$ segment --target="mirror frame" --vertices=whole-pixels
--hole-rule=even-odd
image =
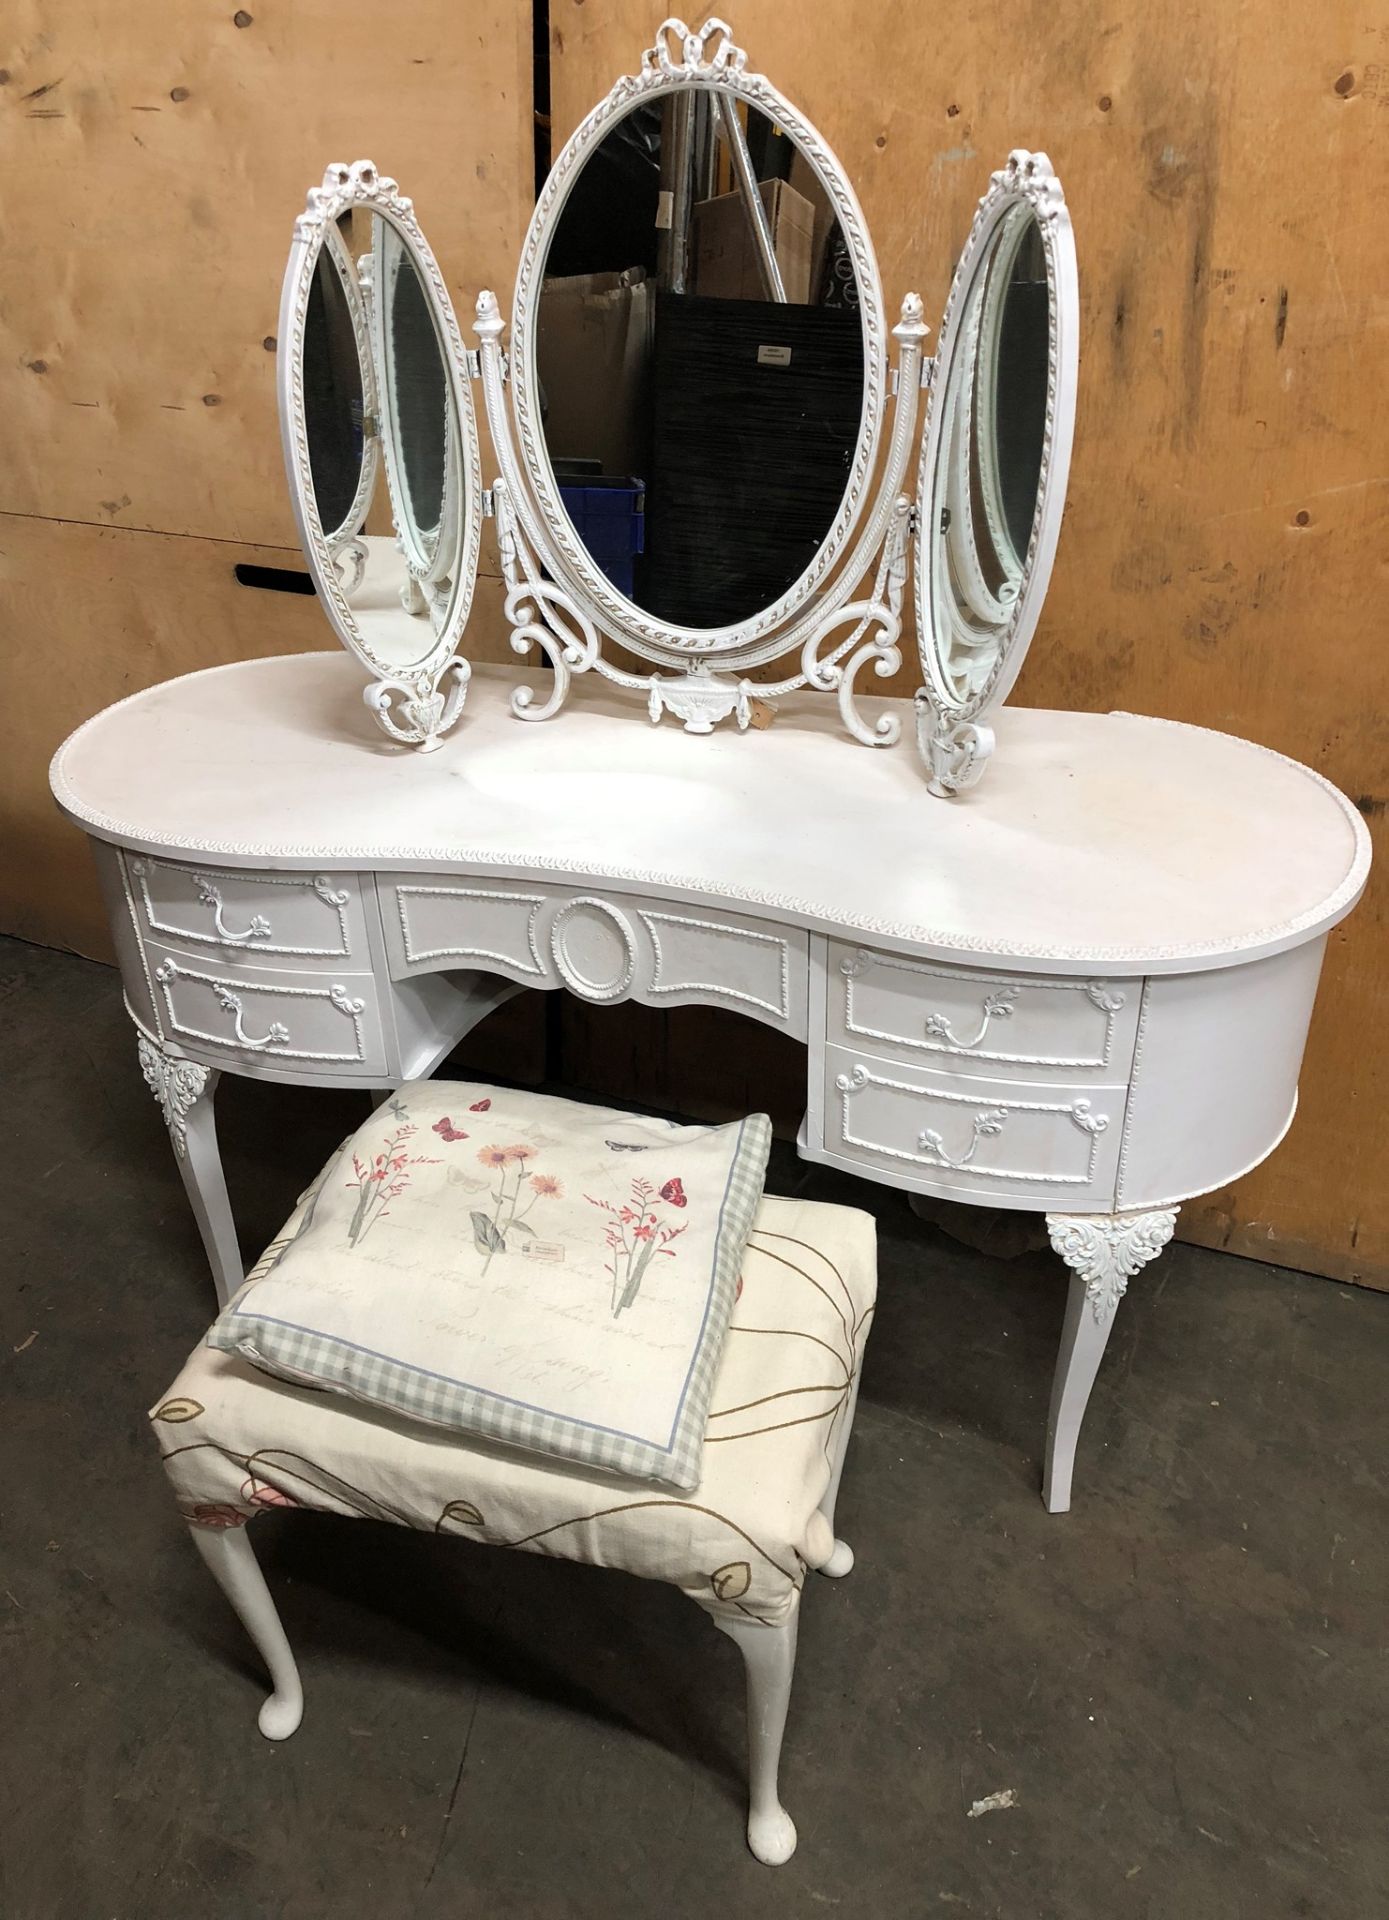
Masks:
[[[935,369],[927,402],[918,475],[913,553],[918,648],[926,683],[916,696],[918,744],[930,771],[930,791],[944,797],[963,791],[980,779],[995,740],[983,717],[1006,698],[1021,671],[1048,589],[1063,515],[1074,428],[1078,373],[1079,297],[1074,236],[1062,189],[1046,154],[1017,149],[994,176],[980,202],[955,271],[941,327]],[[944,440],[970,419],[974,403],[954,400],[965,355],[976,346],[992,377],[994,341],[982,338],[990,317],[982,313],[972,326],[973,295],[1002,222],[1021,204],[1031,209],[1042,239],[1049,285],[1049,328],[1046,408],[1037,502],[1016,596],[999,628],[993,668],[973,693],[963,699],[953,689],[941,653],[950,636],[941,633],[937,616],[944,546],[937,529],[951,474],[937,475]]]
[[[510,386],[515,433],[561,586],[591,612],[596,624],[639,656],[660,666],[710,662],[735,668],[759,665],[791,650],[804,636],[797,622],[845,555],[870,500],[888,396],[888,334],[879,272],[864,216],[844,169],[816,130],[764,76],[746,71],[746,57],[723,20],[711,19],[697,33],[675,18],[663,22],[636,75],[624,76],[581,123],[553,164],[529,223],[518,266],[511,322]],[[855,451],[839,510],[809,567],[782,597],[739,622],[708,629],[684,627],[648,614],[614,587],[590,556],[564,508],[544,438],[536,364],[541,282],[549,247],[578,174],[616,122],[637,104],[688,91],[725,92],[769,117],[797,145],[819,181],[840,223],[855,271],[859,291],[865,384]]]
[[[296,221],[282,291],[278,328],[277,379],[281,437],[292,504],[301,544],[323,608],[342,646],[374,676],[362,695],[385,732],[394,740],[426,750],[435,746],[461,711],[471,668],[457,650],[470,612],[475,587],[484,508],[479,444],[465,351],[445,283],[407,197],[368,160],[330,165]],[[459,511],[466,515],[452,604],[417,659],[405,666],[378,656],[362,636],[347,596],[360,581],[362,556],[353,556],[353,577],[344,582],[340,562],[352,543],[330,541],[319,522],[306,429],[303,369],[305,323],[312,280],[321,252],[335,242],[347,254],[335,227],[341,215],[361,206],[395,227],[415,267],[433,311],[458,431]],[[364,398],[370,386],[380,402],[380,373],[369,346],[362,358]],[[421,621],[421,640],[430,629]]]
[[[376,372],[371,356],[370,317],[355,266],[335,224],[324,229],[323,254],[327,255],[338,276],[347,307],[358,354],[364,417],[377,418]],[[380,464],[380,444],[375,435],[364,435],[358,482],[351,505],[336,529],[324,532],[325,543],[335,561],[346,551],[354,548],[377,481]],[[353,566],[365,563],[365,551],[350,556]]]

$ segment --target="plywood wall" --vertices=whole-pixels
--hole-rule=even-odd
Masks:
[[[532,193],[532,15],[526,0],[394,0],[388,13],[312,0],[250,0],[249,6],[130,6],[110,0],[12,0],[0,18],[0,419],[0,644],[5,656],[0,722],[0,926],[33,938],[108,952],[83,837],[60,822],[46,789],[47,759],[68,730],[108,702],[155,680],[227,659],[334,644],[315,602],[236,586],[234,563],[300,566],[279,447],[273,374],[279,289],[295,218],[328,162],[369,156],[413,198],[466,328],[479,285],[507,288]],[[503,657],[495,553],[486,547],[471,652]]]
[[[1354,797],[1381,841],[1389,792],[1389,650],[1383,638],[1389,557],[1389,229],[1381,199],[1389,148],[1389,17],[1375,0],[1326,0],[1317,8],[1201,0],[983,0],[955,10],[868,0],[741,0],[723,11],[749,55],[829,138],[855,183],[874,236],[889,302],[916,288],[935,322],[977,199],[1012,146],[1046,149],[1064,181],[1076,228],[1082,290],[1081,397],[1067,514],[1051,594],[1015,700],[1023,704],[1140,710],[1235,731],[1312,764]],[[1389,1079],[1388,871],[1380,870],[1356,916],[1332,937],[1294,1132],[1266,1167],[1184,1212],[1182,1231],[1195,1240],[1389,1286],[1389,1122],[1380,1090]],[[652,39],[656,15],[646,0],[552,0],[552,122],[560,141]]]
[[[1378,833],[1389,801],[1389,655],[1380,634],[1389,552],[1385,363],[1389,228],[1379,204],[1389,126],[1389,20],[1371,0],[1328,0],[1316,9],[1189,0],[985,0],[956,11],[868,0],[736,0],[737,37],[832,141],[866,205],[890,300],[915,287],[935,319],[976,198],[1012,145],[1047,148],[1065,181],[1077,230],[1084,312],[1080,412],[1067,518],[1050,600],[1016,699],[1033,704],[1132,708],[1232,729],[1312,763],[1353,795]],[[531,193],[531,10],[519,0],[396,0],[387,12],[302,0],[153,8],[99,0],[12,0],[0,24],[0,205],[7,256],[0,282],[0,627],[5,697],[0,709],[0,926],[95,952],[105,939],[82,839],[59,821],[46,792],[46,759],[68,728],[110,700],[169,674],[233,657],[327,644],[313,601],[257,594],[232,584],[235,560],[296,560],[273,413],[273,341],[280,275],[294,215],[327,160],[370,156],[412,195],[464,319],[479,283],[507,291]],[[1389,1072],[1384,926],[1389,880],[1377,877],[1356,916],[1333,938],[1293,1135],[1268,1166],[1184,1214],[1187,1235],[1334,1274],[1389,1285],[1389,1131],[1378,1089]],[[560,138],[650,42],[660,9],[643,0],[550,0],[553,119]],[[494,556],[468,649],[500,657]],[[771,1038],[739,1028],[740,1074]],[[612,1061],[616,1029],[586,1057]],[[674,1026],[670,1060],[689,1052]]]

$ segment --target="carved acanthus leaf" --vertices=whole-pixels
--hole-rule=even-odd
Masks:
[[[206,1087],[210,1069],[202,1065],[166,1054],[152,1043],[142,1032],[137,1037],[138,1055],[143,1077],[158,1102],[176,1152],[180,1158],[186,1157],[186,1125],[187,1115]]]
[[[1086,1295],[1097,1323],[1102,1325],[1114,1314],[1132,1276],[1157,1256],[1171,1239],[1177,1218],[1177,1209],[1171,1208],[1126,1215],[1090,1216],[1047,1215],[1048,1232],[1054,1249],[1085,1283]]]

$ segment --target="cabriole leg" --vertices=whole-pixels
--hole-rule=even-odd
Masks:
[[[138,1036],[139,1059],[144,1078],[161,1106],[182,1179],[210,1261],[219,1307],[224,1306],[245,1276],[217,1141],[213,1103],[219,1073],[196,1062],[163,1051],[142,1032]]]
[[[1072,1270],[1064,1327],[1055,1373],[1048,1421],[1043,1491],[1045,1506],[1052,1512],[1069,1511],[1075,1454],[1082,1420],[1118,1306],[1130,1278],[1158,1255],[1173,1235],[1177,1214],[1176,1208],[1110,1216],[1046,1215],[1051,1244]]]
[[[840,1430],[829,1485],[819,1508],[829,1523],[830,1531],[834,1531],[837,1500],[844,1463],[855,1417],[862,1369],[861,1364],[854,1377],[842,1426]],[[852,1571],[855,1561],[852,1547],[836,1535],[832,1556],[818,1571],[829,1578],[842,1578]]]
[[[785,1864],[795,1850],[797,1836],[794,1824],[779,1801],[778,1769],[793,1677],[798,1625],[798,1606],[781,1626],[769,1626],[739,1615],[711,1615],[718,1627],[739,1645],[746,1665],[749,1756],[749,1809],[747,1836],[751,1852],[765,1865]]]
[[[274,1689],[260,1709],[257,1722],[264,1737],[281,1741],[295,1732],[302,1718],[303,1698],[297,1667],[278,1614],[259,1567],[244,1526],[221,1530],[191,1524],[189,1530],[203,1559],[230,1602],[265,1663]]]

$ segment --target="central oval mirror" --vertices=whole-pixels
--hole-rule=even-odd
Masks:
[[[754,85],[731,65],[694,81],[621,89],[591,117],[557,163],[535,214],[516,296],[515,400],[522,447],[553,538],[589,598],[640,652],[654,647],[714,655],[742,648],[803,608],[831,572],[863,508],[885,388],[884,340],[877,273],[849,184],[815,135],[763,80]]]
[[[453,654],[470,608],[482,512],[476,430],[457,328],[442,280],[407,201],[367,162],[329,169],[296,227],[281,312],[281,413],[288,470],[303,543],[318,592],[341,641],[379,677],[370,701],[380,715],[384,696],[418,704],[392,736],[433,745],[447,703],[434,683],[451,666],[459,693],[467,672]]]

